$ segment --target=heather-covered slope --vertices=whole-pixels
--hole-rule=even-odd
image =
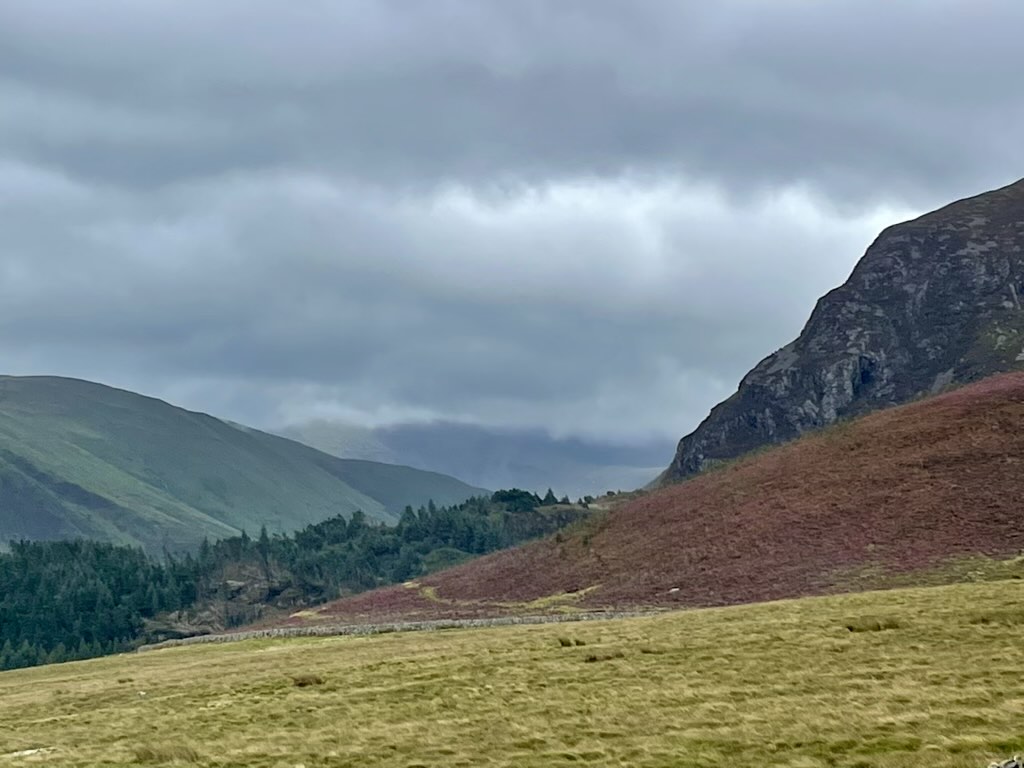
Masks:
[[[394,522],[405,504],[455,504],[479,491],[450,477],[403,467],[340,460],[286,439],[232,425],[207,415],[183,410],[158,400],[88,382],[50,377],[0,377],[0,542],[15,539],[89,538],[141,545],[152,551],[198,544],[206,536],[213,538],[235,535],[244,529],[255,535],[264,524],[270,530],[291,530],[360,509],[371,518]]]
[[[757,601],[854,588],[865,574],[921,573],[966,556],[1008,557],[1024,551],[1024,374],[1005,374],[931,399],[868,415],[647,495],[577,529],[425,578],[418,584],[373,592],[331,605],[322,617],[346,620],[377,616],[476,615],[551,608],[559,602],[577,607],[656,605],[713,605]],[[574,597],[552,598],[563,593],[577,593]]]
[[[662,477],[663,482],[689,477],[722,460],[734,458],[754,448],[782,442],[835,421],[941,391],[950,385],[968,383],[996,373],[1024,368],[1024,179],[1010,186],[957,202],[909,222],[887,228],[869,248],[845,284],[820,299],[800,337],[763,360],[743,378],[735,395],[714,408],[708,418],[691,434],[680,440],[675,458]]]

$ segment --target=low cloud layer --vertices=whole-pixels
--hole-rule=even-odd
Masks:
[[[438,419],[626,441],[688,432],[752,364],[796,335],[818,296],[843,280],[880,228],[901,218],[1024,175],[1024,152],[1015,139],[1024,111],[1010,79],[1024,61],[1015,36],[1024,11],[1013,2],[727,3],[456,2],[414,3],[71,3],[0,6],[0,343],[7,372],[76,375],[138,390],[261,427],[326,417],[371,426]]]

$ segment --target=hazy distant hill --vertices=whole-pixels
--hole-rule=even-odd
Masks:
[[[418,506],[432,499],[439,504],[454,504],[481,491],[447,476],[404,467],[338,459],[284,438],[233,425],[204,414],[186,411],[158,400],[88,382],[52,377],[0,377],[0,542],[18,538],[41,539],[83,537],[138,544],[155,551],[164,546],[174,549],[198,543],[202,538],[235,535],[244,529],[255,534],[263,524],[270,530],[289,530],[360,509],[373,519],[393,521],[407,503]]]
[[[566,494],[574,498],[610,490],[639,488],[654,479],[674,450],[674,441],[653,439],[638,445],[603,443],[572,438],[556,439],[539,430],[505,430],[455,423],[406,424],[386,428],[370,429],[324,421],[318,421],[283,429],[282,434],[339,457],[368,459],[399,463],[457,476],[473,484],[493,489],[517,487],[541,493],[550,487],[560,496]]]

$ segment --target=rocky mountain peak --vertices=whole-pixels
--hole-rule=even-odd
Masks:
[[[714,409],[695,431],[680,441],[675,458],[661,480],[678,480],[762,446],[786,441],[803,433],[864,412],[904,402],[998,372],[1024,368],[1024,185],[1023,181],[955,203],[883,231],[856,266],[846,283],[820,298],[799,338],[764,359],[742,379],[737,392]]]

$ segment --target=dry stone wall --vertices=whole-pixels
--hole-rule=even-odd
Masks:
[[[227,633],[201,635],[141,646],[137,651],[142,652],[166,648],[199,644],[235,642],[254,639],[343,636],[359,636],[397,632],[428,631],[461,628],[478,628],[520,625],[531,625],[576,622],[643,617],[657,615],[658,611],[625,611],[466,619],[446,619],[412,622],[392,622],[373,624],[330,624],[259,629]]]

